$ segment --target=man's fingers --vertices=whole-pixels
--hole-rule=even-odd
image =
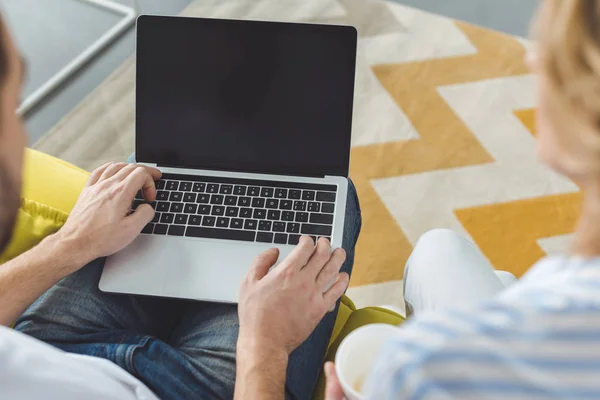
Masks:
[[[348,286],[349,280],[349,275],[346,273],[340,273],[335,282],[330,289],[323,294],[324,300],[328,310],[332,309],[339,298],[343,295],[345,291]]]
[[[327,362],[324,367],[324,370],[326,377],[325,400],[344,400],[344,395],[343,390],[340,383],[335,370],[335,366],[333,362]]]
[[[128,224],[128,229],[130,229],[132,233],[136,235],[140,233],[143,228],[154,218],[155,212],[153,208],[148,204],[143,204],[137,207],[137,209],[133,213],[126,217]]]
[[[111,178],[121,170],[130,164],[127,163],[112,163],[106,167],[99,179],[99,181],[105,180]]]
[[[99,179],[102,174],[112,163],[107,163],[94,170],[91,174],[86,185],[89,187],[90,186],[94,185]]]
[[[317,284],[320,289],[321,287],[323,291],[326,291],[329,287],[335,280],[338,274],[340,269],[344,262],[346,258],[346,251],[342,248],[338,248],[333,252],[324,265],[318,274],[316,278]]]
[[[252,280],[259,280],[265,277],[271,267],[277,262],[279,255],[279,251],[276,247],[271,249],[267,250],[257,256],[255,259],[249,274]]]
[[[297,268],[298,270],[305,266],[313,253],[315,249],[314,243],[313,239],[309,236],[302,236],[298,244],[286,258],[282,263],[277,269],[279,271],[284,271],[289,268]]]
[[[331,254],[331,247],[329,241],[324,238],[319,239],[313,252],[308,262],[303,270],[313,275],[316,280],[316,278],[324,267],[330,258]]]
[[[141,188],[143,191],[144,197],[147,202],[153,202],[156,198],[156,190],[153,176],[151,174],[147,168],[143,167],[137,167],[122,181],[125,186],[124,193],[131,202],[137,193]]]

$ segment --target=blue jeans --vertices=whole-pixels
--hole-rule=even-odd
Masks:
[[[17,321],[15,329],[69,352],[100,357],[110,360],[141,380],[162,399],[232,399],[234,394],[236,345],[238,334],[238,322],[237,305],[187,301],[175,299],[104,293],[97,288],[105,259],[98,259],[58,283],[39,298]],[[287,371],[286,399],[310,399],[319,375],[337,314],[337,310],[326,315],[305,343],[291,354]],[[360,207],[354,186],[350,181],[349,188],[343,242],[348,257],[341,270],[351,274],[355,247],[361,227]]]

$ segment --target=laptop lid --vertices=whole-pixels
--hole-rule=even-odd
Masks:
[[[156,16],[140,16],[137,23],[136,130],[136,158],[138,162],[154,163],[164,166],[306,176],[348,176],[356,57],[357,33],[355,27],[343,26]]]

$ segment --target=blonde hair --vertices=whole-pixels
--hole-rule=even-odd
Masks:
[[[563,161],[570,172],[584,176],[600,173],[600,0],[544,0],[534,27],[534,34],[539,44],[537,58],[546,86],[548,97],[547,102],[550,122],[556,131],[556,135],[565,157]]]

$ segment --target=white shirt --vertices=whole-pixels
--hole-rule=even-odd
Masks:
[[[100,358],[67,353],[12,329],[0,326],[0,398],[4,400],[31,400],[35,399],[54,400],[105,400],[109,399],[128,400],[159,400],[144,384],[112,362]]]

